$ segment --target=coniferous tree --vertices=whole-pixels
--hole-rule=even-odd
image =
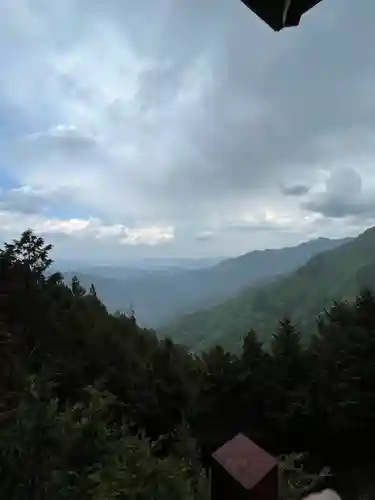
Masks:
[[[81,284],[77,276],[73,276],[71,282],[71,288],[72,292],[75,297],[82,297],[86,294],[86,290],[85,289]]]

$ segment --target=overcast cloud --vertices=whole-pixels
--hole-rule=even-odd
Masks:
[[[339,237],[354,234],[375,223],[375,64],[373,23],[375,4],[372,0],[356,3],[351,0],[324,0],[303,18],[300,27],[274,33],[238,0],[112,0],[87,2],[83,0],[1,0],[0,5],[0,237],[12,238],[29,225],[57,246],[58,256],[115,259],[135,256],[181,256],[234,255],[251,249],[289,245],[317,236]]]

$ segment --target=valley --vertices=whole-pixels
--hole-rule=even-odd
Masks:
[[[305,263],[314,255],[339,246],[349,240],[334,240],[319,238],[294,247],[250,252],[235,258],[225,259],[218,263],[197,269],[191,269],[191,263],[185,263],[186,268],[180,260],[180,266],[156,266],[148,268],[129,268],[105,266],[80,269],[63,273],[68,284],[75,274],[87,289],[94,282],[99,295],[110,311],[118,311],[128,312],[133,308],[136,313],[138,322],[142,327],[159,328],[171,321],[177,316],[201,310],[218,304],[232,297],[247,287],[273,280],[276,276],[289,273]]]
[[[216,306],[177,318],[163,329],[163,334],[170,336],[174,341],[187,345],[194,351],[208,348],[218,344],[227,349],[236,350],[240,349],[244,337],[250,328],[254,328],[260,339],[267,344],[276,328],[280,318],[289,317],[301,330],[306,338],[315,327],[316,316],[335,300],[345,299],[352,300],[363,286],[375,287],[375,229],[371,228],[354,239],[345,241],[339,246],[313,256],[309,261],[287,275],[273,279],[270,283],[249,287],[234,297]]]

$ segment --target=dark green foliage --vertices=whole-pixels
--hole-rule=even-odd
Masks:
[[[154,334],[138,329],[134,319],[122,315],[118,318],[109,315],[97,296],[93,285],[88,294],[75,278],[69,288],[54,276],[47,278],[45,274],[51,262],[48,256],[50,248],[28,230],[14,243],[6,246],[1,255],[0,279],[1,287],[0,330],[1,373],[0,392],[0,477],[2,497],[9,499],[115,499],[176,499],[207,498],[205,480],[194,454],[182,458],[174,448],[178,446],[179,436],[174,433],[182,421],[183,409],[188,407],[190,395],[188,380],[190,359],[185,352],[166,341],[159,345]],[[152,441],[164,434],[175,434],[161,456],[154,452]],[[190,436],[184,436],[183,448],[189,447]]]
[[[207,490],[204,477],[199,468],[194,469],[189,460],[176,454],[163,458],[156,457],[152,452],[152,445],[145,437],[133,435],[125,424],[118,425],[113,422],[109,409],[113,399],[110,394],[101,393],[93,388],[88,388],[82,403],[60,407],[58,401],[42,396],[33,381],[21,396],[18,404],[7,421],[3,418],[0,440],[0,473],[2,498],[11,500],[51,498],[55,499],[78,500],[86,498],[101,500],[122,498],[139,500],[207,498]]]
[[[369,288],[363,289],[352,302],[339,301],[323,312],[310,334],[310,340],[302,342],[300,331],[288,316],[280,314],[277,329],[269,329],[267,350],[263,346],[255,330],[248,331],[237,354],[228,351],[222,346],[215,346],[198,356],[189,353],[186,347],[174,344],[170,338],[159,340],[153,331],[139,328],[134,311],[129,317],[121,313],[111,316],[97,295],[94,284],[87,293],[76,278],[68,288],[57,274],[48,277],[49,247],[29,231],[18,241],[6,246],[0,255],[0,474],[2,497],[12,500],[77,499],[191,500],[208,498],[207,482],[201,470],[212,451],[239,432],[244,432],[273,454],[309,452],[319,470],[327,464],[339,478],[345,467],[358,467],[373,455],[372,436],[375,410],[375,295]],[[343,478],[350,476],[345,468]]]

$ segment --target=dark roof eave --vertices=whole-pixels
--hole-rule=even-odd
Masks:
[[[294,27],[299,25],[302,16],[316,5],[323,0],[296,0],[292,1],[289,12],[289,15],[286,20],[285,25],[283,25],[282,21],[284,4],[284,0],[241,0],[247,7],[266,23],[275,31],[280,31],[286,27]]]

